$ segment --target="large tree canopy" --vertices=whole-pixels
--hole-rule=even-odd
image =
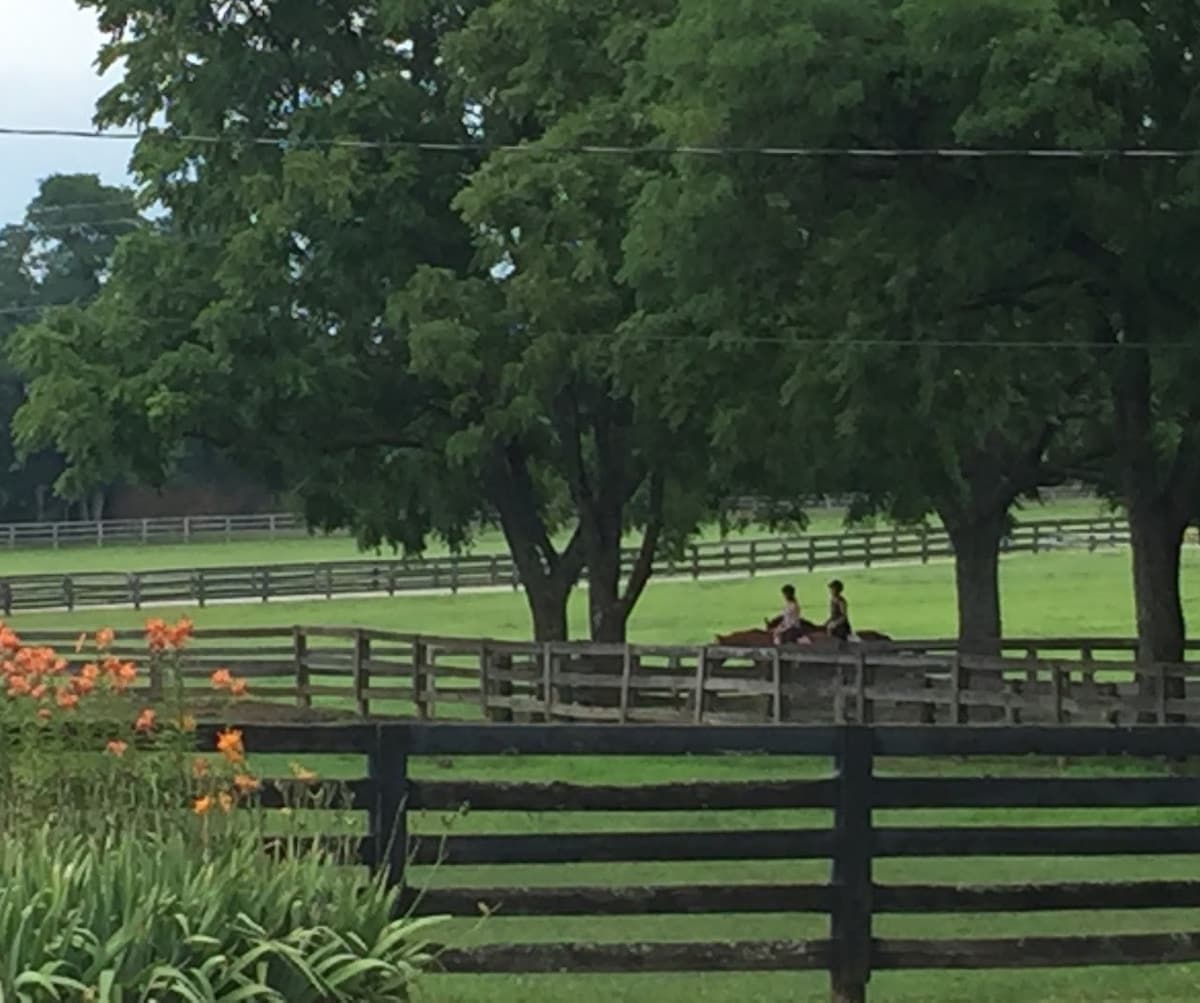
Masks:
[[[594,635],[620,639],[659,547],[687,535],[706,504],[704,458],[612,380],[613,337],[632,301],[619,284],[621,217],[636,188],[619,164],[601,174],[569,158],[416,150],[412,141],[541,140],[557,128],[615,128],[610,107],[622,98],[625,53],[603,48],[629,21],[620,9],[494,4],[473,17],[471,5],[427,3],[172,4],[169,15],[157,0],[88,0],[113,38],[102,62],[126,61],[126,77],[101,101],[99,121],[147,126],[133,162],[146,199],[167,206],[170,223],[124,242],[106,293],[92,310],[57,313],[23,335],[17,356],[35,380],[21,424],[28,445],[52,442],[68,453],[74,477],[92,476],[124,461],[144,480],[162,481],[188,437],[221,444],[242,462],[297,491],[319,526],[353,525],[368,545],[388,541],[417,551],[431,531],[461,545],[481,519],[498,517],[520,569],[539,637],[565,636],[567,596],[587,563]],[[547,62],[540,57],[544,32],[583,33],[587,41]],[[633,568],[621,568],[622,534],[644,526],[642,553]],[[493,31],[515,40],[500,62],[486,42]],[[597,103],[579,73],[605,86]],[[593,53],[586,72],[576,58],[581,47]]]
[[[1064,267],[1081,277],[1089,299],[1072,313],[1092,352],[1093,371],[1103,377],[1108,405],[1097,412],[1115,448],[1111,480],[1130,515],[1138,631],[1143,657],[1165,662],[1181,659],[1185,631],[1178,583],[1183,534],[1200,496],[1200,402],[1194,390],[1200,370],[1200,294],[1196,286],[1195,228],[1200,220],[1200,170],[1193,159],[1103,161],[1062,171],[1030,196],[1018,171],[998,175],[993,198],[999,206],[1018,206],[1031,227],[1039,219],[1059,220],[1059,258],[1044,269]],[[1035,5],[996,0],[950,16],[931,0],[912,5],[911,30],[928,67],[956,80],[963,91],[952,125],[957,140],[981,146],[1082,146],[1093,149],[1167,149],[1190,145],[1200,123],[1194,45],[1200,14],[1185,2],[1046,2]]]
[[[1123,386],[1152,356],[1120,347],[1109,326],[1115,289],[1158,272],[1157,296],[1188,269],[1189,252],[1180,238],[1189,210],[1180,190],[1193,168],[1111,168],[1016,157],[984,161],[923,157],[873,161],[853,157],[798,160],[747,153],[712,159],[682,157],[645,191],[627,247],[649,330],[690,325],[742,342],[760,372],[774,349],[775,366],[789,375],[774,398],[787,415],[786,435],[804,443],[792,491],[834,484],[864,491],[867,504],[910,519],[935,511],[948,526],[958,555],[960,635],[966,647],[992,648],[1000,631],[997,556],[1014,501],[1104,458],[1118,442],[1126,461],[1154,464],[1153,429],[1179,458],[1190,444],[1181,426],[1149,416],[1150,384],[1143,378],[1141,432],[1131,437],[1128,417],[1109,423],[1104,374]],[[652,39],[649,71],[661,81],[655,114],[667,141],[708,146],[936,149],[951,146],[1139,146],[1150,142],[1149,124],[1191,113],[1178,99],[1186,58],[1161,38],[1164,12],[1135,5],[994,2],[951,11],[932,0],[808,0],[802,3],[682,0],[679,16]],[[1177,610],[1177,587],[1162,579],[1143,591]],[[1182,301],[1172,309],[1175,337],[1195,337]],[[1139,568],[1149,551],[1131,488]],[[1160,81],[1147,76],[1147,51],[1165,48]],[[1196,490],[1177,462],[1173,481],[1182,499]],[[1173,514],[1164,521],[1174,550],[1184,524]],[[1172,302],[1169,296],[1139,313],[1140,324]],[[1167,146],[1184,133],[1163,128],[1153,138]],[[1141,635],[1153,634],[1142,599]],[[1144,470],[1125,484],[1153,485]]]
[[[39,519],[47,515],[52,486],[63,470],[63,459],[53,450],[43,450],[20,460],[13,445],[12,420],[24,397],[23,381],[4,359],[9,337],[19,328],[36,322],[47,308],[71,304],[86,305],[99,295],[119,239],[142,225],[131,190],[102,184],[95,175],[54,175],[42,182],[22,221],[0,227],[0,519]],[[104,478],[86,477],[66,497],[85,501],[107,482]]]

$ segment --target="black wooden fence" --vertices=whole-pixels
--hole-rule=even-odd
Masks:
[[[682,726],[357,724],[329,726],[246,725],[245,742],[253,752],[356,753],[367,756],[367,777],[350,784],[357,805],[370,813],[370,837],[362,842],[362,859],[404,885],[405,899],[422,914],[478,917],[481,905],[505,916],[569,916],[787,913],[825,916],[826,937],[742,942],[505,944],[447,950],[441,959],[452,973],[497,973],[740,971],[828,971],[836,1003],[864,1000],[872,972],[889,970],[1026,968],[1200,962],[1200,929],[1158,933],[971,939],[898,939],[874,935],[876,916],[1200,908],[1200,880],[1117,880],[1023,884],[882,884],[873,876],[875,862],[892,858],[1075,857],[1200,854],[1200,825],[1007,825],[906,827],[877,823],[876,809],[1108,809],[1200,806],[1200,777],[1178,775],[1163,765],[1156,776],[1131,776],[1127,770],[1102,778],[958,776],[918,776],[903,766],[918,757],[1185,757],[1200,754],[1200,729],[1180,727],[1137,728],[788,726],[711,728]],[[711,756],[725,753],[818,757],[830,762],[828,774],[813,779],[616,786],[420,779],[409,771],[413,758],[468,756]],[[656,861],[788,861],[825,859],[831,866],[827,883],[794,883],[506,886],[451,883],[421,891],[407,878],[410,867],[440,863],[439,877],[451,877],[456,866],[500,865]],[[513,835],[425,835],[409,831],[421,812],[454,812],[465,805],[473,812],[586,812],[831,810],[832,823],[821,827],[602,832]],[[901,760],[880,771],[879,759]]]
[[[60,574],[0,575],[0,609],[6,616],[18,611],[96,607],[132,607],[223,602],[364,595],[390,595],[415,591],[455,593],[464,589],[520,587],[520,576],[510,555],[496,553],[408,559],[377,558],[351,561]],[[707,578],[845,566],[866,566],[894,562],[926,562],[954,556],[950,540],[944,529],[931,529],[810,535],[793,538],[742,539],[691,545],[681,553],[665,555],[654,563],[657,576]],[[1065,548],[1095,548],[1122,545],[1130,539],[1126,522],[1116,517],[1035,522],[1017,526],[1004,543],[1006,553],[1032,553]],[[631,548],[622,554],[626,571],[638,555]]]

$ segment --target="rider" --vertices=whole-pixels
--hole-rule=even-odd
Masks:
[[[830,614],[825,626],[826,633],[830,636],[842,641],[846,641],[852,633],[848,612],[848,602],[844,594],[844,584],[839,580],[835,579],[829,583],[830,603]]]
[[[803,632],[801,621],[801,611],[797,600],[794,586],[787,584],[781,590],[784,600],[784,607],[781,615],[768,622],[768,626],[772,631],[775,644],[784,644],[796,640]]]

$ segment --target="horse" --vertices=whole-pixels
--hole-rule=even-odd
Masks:
[[[751,628],[722,635],[716,635],[715,641],[718,646],[736,648],[774,647],[774,635],[771,630],[762,628]],[[840,640],[829,635],[824,628],[806,620],[801,620],[799,625],[802,633],[797,645],[840,645]],[[882,632],[866,630],[856,632],[848,643],[890,643],[893,638]]]

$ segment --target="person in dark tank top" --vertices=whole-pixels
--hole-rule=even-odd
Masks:
[[[850,637],[852,631],[848,611],[848,601],[845,596],[843,583],[836,579],[829,583],[830,603],[829,618],[824,626],[828,635],[844,641]]]

